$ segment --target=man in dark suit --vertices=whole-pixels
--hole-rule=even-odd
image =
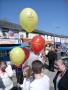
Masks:
[[[56,53],[54,48],[52,48],[48,53],[46,56],[48,57],[49,65],[49,69],[50,71],[54,71],[54,62],[57,58],[57,53]]]

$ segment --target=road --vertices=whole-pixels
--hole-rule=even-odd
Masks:
[[[44,73],[49,76],[50,80],[50,90],[54,90],[53,79],[55,77],[56,71],[54,72],[49,71],[48,69],[44,69]]]

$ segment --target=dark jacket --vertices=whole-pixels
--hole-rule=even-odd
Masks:
[[[53,61],[57,60],[57,53],[54,51],[50,51],[49,50],[48,55],[45,56],[47,56],[49,61],[53,60]]]
[[[68,70],[67,70],[64,75],[59,82],[58,85],[59,90],[68,90]],[[56,81],[58,76],[60,72],[57,72],[57,73],[53,81],[55,90],[56,90]]]

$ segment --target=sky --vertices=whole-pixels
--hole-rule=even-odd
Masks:
[[[36,27],[35,28],[39,30],[48,32],[52,33],[61,34],[59,35],[64,35],[68,36],[68,0],[0,0],[0,20],[8,20],[6,21],[12,22],[18,24],[19,24],[19,16],[21,11],[25,8],[31,8],[35,10],[38,16],[38,23]]]

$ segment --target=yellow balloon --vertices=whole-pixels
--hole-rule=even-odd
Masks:
[[[34,31],[35,28],[38,22],[38,18],[37,14],[33,9],[29,8],[26,8],[22,10],[20,14],[20,23],[21,27],[27,31],[27,32],[31,32]]]
[[[11,50],[9,56],[10,54],[10,59],[14,65],[15,64],[17,66],[21,65],[25,59],[25,54],[23,50],[23,49],[20,48],[20,47],[16,47]]]

